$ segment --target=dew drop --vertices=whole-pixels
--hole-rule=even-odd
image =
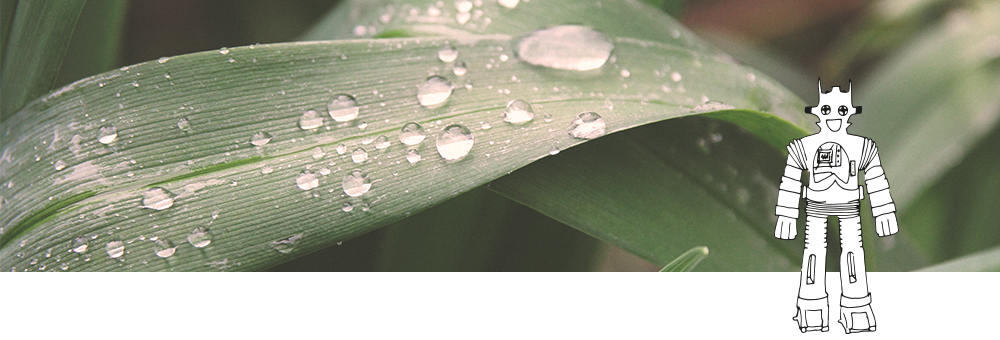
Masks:
[[[717,111],[734,109],[734,107],[723,102],[711,100],[705,100],[703,103],[693,108],[690,112],[700,112]]]
[[[535,115],[531,105],[527,102],[521,99],[512,101],[508,104],[503,116],[503,121],[513,124],[524,124],[530,122]]]
[[[171,207],[174,203],[174,194],[163,188],[159,187],[154,187],[144,191],[142,202],[142,207],[145,208],[157,210],[164,210]]]
[[[330,117],[338,122],[344,122],[353,120],[357,118],[359,113],[359,109],[357,101],[353,96],[346,94],[336,94],[328,107]]]
[[[106,145],[112,143],[116,139],[117,135],[117,130],[114,126],[108,125],[110,126],[103,126],[99,128],[98,133],[98,141],[101,143]]]
[[[630,77],[630,72],[626,69],[624,69],[620,71],[620,75],[621,77],[626,78]]]
[[[488,130],[492,128],[491,124],[490,124],[487,122],[481,122],[481,129],[484,130]]]
[[[316,160],[323,158],[326,154],[326,152],[321,148],[323,147],[315,147],[312,151],[312,158]]]
[[[170,58],[168,57],[162,57],[157,60],[157,61],[159,64],[163,64],[170,60]]]
[[[457,76],[462,76],[466,74],[467,72],[467,64],[463,61],[456,61],[453,66],[453,73]]]
[[[406,159],[409,163],[413,164],[418,162],[421,160],[421,156],[417,150],[412,149],[407,151]]]
[[[369,191],[372,185],[367,176],[359,169],[355,169],[343,178],[342,186],[344,191],[348,196],[355,197],[361,196]]]
[[[458,56],[458,52],[451,44],[446,44],[438,50],[438,57],[441,61],[446,62],[452,62],[456,60]]]
[[[299,188],[303,190],[309,190],[317,187],[319,184],[317,175],[307,170],[299,174],[296,179],[296,183]]]
[[[418,87],[418,92],[417,97],[420,104],[425,107],[431,107],[443,104],[449,97],[452,91],[453,85],[448,79],[440,76],[431,76],[425,80],[425,82]]]
[[[295,243],[302,238],[304,234],[300,233],[285,239],[271,242],[270,245],[271,247],[280,253],[285,254],[291,253],[295,247]]]
[[[580,139],[591,139],[603,136],[606,132],[606,125],[604,120],[596,112],[583,112],[573,119],[569,132],[572,137]]]
[[[261,173],[264,174],[270,174],[272,171],[273,173],[273,168],[269,166],[265,166],[261,169]]]
[[[512,9],[516,7],[520,1],[521,0],[498,0],[498,3],[504,7]]]
[[[328,168],[324,167],[320,169],[319,172],[320,175],[329,175],[331,172],[332,171]]]
[[[54,164],[54,168],[56,171],[60,171],[66,168],[67,164],[65,161],[61,160],[57,160]]]
[[[344,212],[349,212],[353,210],[354,206],[349,202],[347,202],[342,205],[341,210]]]
[[[364,148],[359,148],[355,150],[351,153],[351,158],[354,163],[361,163],[367,160],[368,158],[368,154]]]
[[[469,12],[473,7],[473,2],[469,0],[456,0],[454,3],[456,9],[460,12]]]
[[[174,255],[176,251],[177,247],[170,241],[164,238],[161,238],[154,241],[155,249],[155,255],[161,258],[168,258]]]
[[[419,123],[411,122],[404,125],[401,130],[399,137],[400,141],[404,144],[409,146],[416,145],[422,142],[426,137],[423,127]]]
[[[560,149],[558,147],[554,146],[552,147],[551,147],[548,153],[550,155],[557,155],[560,151]]]
[[[456,21],[459,25],[463,25],[467,23],[471,18],[471,14],[468,12],[460,12],[455,14]]]
[[[66,271],[64,270],[68,270],[70,266],[69,263],[64,263],[60,264],[60,269]]]
[[[375,149],[382,150],[388,148],[391,144],[389,140],[386,136],[382,135],[378,137],[374,140],[375,145]]]
[[[227,55],[230,52],[228,48],[224,47],[222,47],[219,51],[219,53],[223,55]]]
[[[747,79],[751,82],[754,82],[756,80],[756,76],[752,73],[748,73],[747,75]]]
[[[339,144],[335,149],[338,154],[343,155],[345,152],[346,154],[347,149],[346,145],[342,144]]]
[[[299,120],[299,125],[302,130],[306,130],[315,129],[323,125],[323,117],[315,110],[306,110]]]
[[[105,248],[106,252],[110,258],[114,259],[119,258],[124,255],[124,245],[123,241],[119,240],[115,240],[107,243]]]
[[[471,149],[474,143],[474,139],[470,130],[462,125],[454,124],[446,127],[442,131],[438,136],[436,143],[436,147],[440,155],[447,160],[457,160],[461,159],[467,155]]]
[[[207,246],[211,243],[213,236],[210,230],[206,227],[199,227],[193,230],[187,237],[188,242],[195,248],[203,248]]]
[[[357,126],[358,129],[363,131],[367,128],[368,124],[366,122],[362,121],[358,123]]]
[[[188,131],[190,128],[190,123],[187,118],[183,117],[179,119],[177,123],[177,127],[182,131]]]
[[[563,25],[541,30],[536,30],[516,43],[517,51],[516,55],[518,59],[533,65],[565,70],[585,71],[599,68],[607,62],[614,47],[610,39],[604,34],[585,26]]]
[[[77,236],[79,237],[74,238],[72,242],[72,246],[71,250],[76,253],[83,253],[87,250],[89,241],[87,237],[81,236]]]
[[[263,131],[261,131],[254,134],[251,138],[250,143],[255,146],[262,146],[270,142],[272,135]]]
[[[676,71],[671,73],[671,80],[675,81],[673,82],[678,82],[682,80],[682,75]]]

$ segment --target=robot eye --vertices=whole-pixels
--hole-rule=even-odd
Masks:
[[[821,108],[821,112],[823,115],[827,115],[830,114],[831,110],[830,106],[828,105],[823,105]]]
[[[848,108],[846,106],[842,105],[838,107],[838,113],[842,116],[846,116],[848,112]]]

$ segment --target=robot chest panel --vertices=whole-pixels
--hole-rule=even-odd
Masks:
[[[827,189],[835,184],[844,189],[852,190],[857,188],[858,161],[862,152],[863,138],[850,135],[839,135],[833,136],[813,135],[802,139],[807,158],[806,162],[810,173],[810,188],[817,190]]]

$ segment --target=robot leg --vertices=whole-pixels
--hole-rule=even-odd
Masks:
[[[874,315],[870,305],[871,297],[867,284],[864,251],[862,247],[860,217],[841,218],[840,223],[842,250],[840,261],[840,273],[842,289],[840,322],[843,326],[846,333],[864,332],[875,331],[876,327]]]
[[[797,321],[800,332],[814,331],[819,330],[825,332],[829,330],[829,310],[828,297],[826,289],[826,271],[825,267],[827,248],[826,239],[827,217],[806,216],[805,245],[800,280],[800,286],[797,303],[797,312],[793,320]]]

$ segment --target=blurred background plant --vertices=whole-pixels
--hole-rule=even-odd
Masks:
[[[907,252],[894,251],[896,238],[874,240],[874,233],[865,232],[884,263],[877,270],[911,270],[933,265],[942,270],[1000,270],[1000,171],[998,116],[1000,107],[1000,10],[994,1],[894,0],[872,1],[728,0],[684,1],[647,0],[723,51],[777,80],[809,104],[818,101],[815,80],[820,77],[826,87],[853,84],[855,105],[863,105],[865,114],[853,120],[852,132],[876,139],[888,170],[899,213],[900,236],[911,246]],[[345,242],[273,267],[273,271],[583,271],[654,271],[663,266],[601,241],[548,216],[485,188],[477,188],[415,215]],[[84,6],[52,90],[93,74],[157,58],[235,46],[300,40],[338,4],[334,1],[124,1],[88,0]],[[26,1],[3,0],[4,48],[15,8]],[[716,123],[691,120],[672,122],[674,130]],[[573,149],[598,150],[597,140]],[[836,249],[836,232],[830,232],[831,247]],[[438,6],[452,6],[449,0]]]

